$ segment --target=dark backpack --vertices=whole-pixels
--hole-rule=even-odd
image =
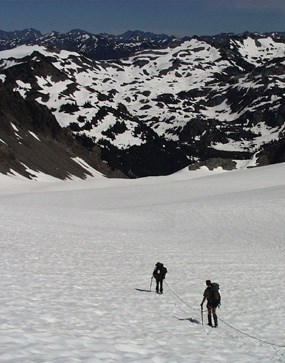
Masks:
[[[155,278],[162,279],[164,279],[167,272],[167,271],[166,267],[162,264],[157,264],[153,274]]]
[[[209,300],[212,303],[216,305],[219,305],[221,301],[221,298],[219,290],[219,284],[217,283],[211,283],[210,289]]]

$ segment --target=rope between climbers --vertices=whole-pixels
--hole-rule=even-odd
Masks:
[[[201,310],[197,308],[195,308],[191,306],[187,303],[176,293],[175,292],[174,290],[170,288],[169,284],[165,281],[166,286],[167,286],[172,293],[182,302],[187,306],[192,309],[195,310]]]
[[[285,348],[285,345],[282,345],[270,342],[264,340],[251,335],[244,332],[236,328],[229,324],[225,321],[219,317],[220,322],[221,321],[230,328],[244,335],[253,339],[269,345],[278,347],[283,348]],[[169,290],[182,302],[187,306],[192,309],[197,310],[201,310],[193,307],[187,303],[171,288],[170,288],[169,284],[165,281],[165,283]]]

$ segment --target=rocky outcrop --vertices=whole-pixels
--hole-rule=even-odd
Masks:
[[[88,150],[75,140],[71,132],[68,128],[61,128],[55,118],[48,109],[48,108],[34,101],[24,99],[18,94],[0,85],[0,172],[5,174],[16,172],[28,178],[35,178],[34,172],[41,172],[57,178],[64,179],[75,176],[84,179],[88,176],[93,175],[88,167],[84,167],[84,163],[77,163],[77,158],[84,160],[86,164],[92,167],[108,177],[124,177],[122,173],[108,167],[107,164],[102,162],[100,149],[97,147]]]

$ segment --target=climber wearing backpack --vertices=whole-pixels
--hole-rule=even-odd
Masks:
[[[162,263],[158,262],[157,262],[155,266],[155,268],[153,272],[153,276],[156,280],[156,292],[162,294],[163,292],[163,281],[167,272],[167,270],[165,266]]]
[[[204,292],[203,297],[203,299],[200,305],[202,310],[203,309],[203,305],[206,299],[207,299],[207,303],[208,317],[208,325],[212,327],[213,327],[212,320],[212,315],[213,317],[214,323],[214,327],[218,327],[218,321],[216,313],[216,308],[220,305],[221,299],[219,291],[219,286],[217,283],[213,283],[209,280],[206,280],[206,283],[207,287]]]

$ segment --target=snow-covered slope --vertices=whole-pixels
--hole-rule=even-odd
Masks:
[[[12,181],[5,176],[0,176],[0,250],[1,254],[0,361],[15,363],[45,362],[84,363],[146,362],[209,363],[216,362],[239,363],[283,363],[285,359],[284,299],[285,295],[282,285],[285,271],[284,264],[285,169],[284,164],[198,177],[199,171],[193,172],[186,170],[170,176],[123,180],[98,179],[81,182],[54,182]],[[218,309],[219,329],[210,328],[201,322],[200,303],[207,278],[220,283],[223,305]],[[159,260],[169,268],[163,295],[148,292],[154,265]]]
[[[0,79],[5,87],[9,87],[26,99],[32,99],[48,108],[62,127],[70,127],[74,135],[84,144],[100,145],[103,159],[112,167],[119,169],[127,176],[139,176],[171,173],[193,163],[215,158],[235,160],[253,160],[252,164],[267,164],[284,161],[284,70],[285,42],[268,37],[260,36],[252,37],[248,36],[230,40],[228,47],[216,46],[196,37],[162,49],[143,50],[128,58],[108,61],[94,61],[74,52],[49,50],[39,46],[24,46],[0,52]]]

